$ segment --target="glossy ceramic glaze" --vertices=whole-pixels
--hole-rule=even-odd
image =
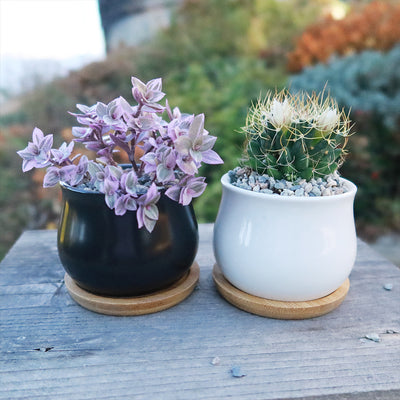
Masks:
[[[356,237],[353,212],[353,203],[357,188],[352,182],[346,181],[350,191],[340,195],[325,197],[287,197],[257,193],[238,188],[230,184],[228,174],[222,177],[223,194],[214,230],[214,251],[216,259],[226,279],[239,289],[250,294],[268,299],[284,301],[306,301],[323,297],[333,292],[344,282],[351,272],[356,256]]]
[[[61,184],[64,204],[58,232],[58,247],[60,259],[65,269],[78,285],[93,293],[112,296],[132,296],[146,294],[168,286],[183,276],[193,262],[198,248],[198,235],[197,224],[192,206],[183,206],[162,195],[158,204],[160,217],[151,235],[145,228],[138,229],[135,212],[129,211],[123,216],[117,216],[106,206],[103,194],[84,191]]]

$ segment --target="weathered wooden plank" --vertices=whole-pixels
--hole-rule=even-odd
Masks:
[[[400,393],[400,334],[384,332],[400,331],[400,271],[360,242],[357,263],[351,277],[351,290],[340,308],[323,317],[302,321],[283,321],[266,319],[240,311],[219,297],[212,282],[211,271],[213,265],[211,225],[201,225],[200,247],[197,259],[201,267],[201,275],[197,290],[182,303],[161,313],[131,318],[105,316],[89,312],[75,304],[70,298],[62,282],[63,272],[57,256],[55,231],[25,232],[0,265],[0,399],[193,399],[239,398],[252,399],[305,398],[356,400],[375,398],[362,396],[376,395],[378,399],[395,399]],[[242,379],[232,377],[229,369],[238,364],[246,374]],[[380,333],[381,342],[377,343],[363,338],[367,333]],[[393,283],[393,291],[387,291],[381,287],[388,282]],[[211,360],[218,355],[220,365],[211,365]]]

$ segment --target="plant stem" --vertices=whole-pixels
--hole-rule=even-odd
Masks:
[[[129,153],[128,154],[129,159],[135,172],[138,174],[139,171],[134,157],[135,153],[136,143],[136,138],[133,138],[130,142],[131,149]]]
[[[171,109],[169,105],[168,100],[166,100],[166,108],[168,116],[170,120],[171,122],[173,118],[173,115]]]
[[[143,106],[142,102],[141,104],[138,105],[138,107],[137,111],[134,115],[133,117],[136,118],[140,115],[141,110]]]

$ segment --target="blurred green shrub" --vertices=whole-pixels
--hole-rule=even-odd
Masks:
[[[333,59],[326,65],[319,64],[311,68],[307,68],[300,74],[292,77],[290,85],[293,91],[302,89],[308,91],[321,90],[325,87],[341,106],[351,109],[351,117],[355,124],[354,130],[358,133],[350,138],[349,148],[350,154],[342,169],[343,175],[355,182],[359,187],[355,209],[359,225],[371,224],[392,229],[400,230],[400,68],[400,45],[387,52],[367,51],[344,58]]]
[[[268,66],[276,65],[284,70],[286,65],[286,53],[293,48],[294,37],[300,35],[303,30],[321,16],[326,10],[326,6],[330,4],[332,0],[315,0],[311,2],[303,0],[200,0],[185,0],[174,16],[170,28],[160,33],[156,39],[141,49],[135,61],[139,72],[144,74],[142,78],[149,79],[155,76],[164,76],[171,71],[185,69],[188,64],[195,62],[202,64],[214,56],[232,58],[249,56],[266,60]]]
[[[208,186],[206,192],[195,201],[196,214],[201,222],[214,222],[217,213],[221,194],[220,178],[224,172],[237,166],[242,153],[242,144],[245,138],[237,131],[244,125],[248,106],[259,97],[261,93],[268,89],[277,87],[281,88],[286,82],[286,77],[281,69],[267,69],[262,61],[256,59],[244,57],[240,58],[215,58],[203,63],[194,63],[187,66],[185,71],[168,75],[164,87],[172,104],[179,106],[182,111],[193,113],[205,112],[206,122],[205,128],[218,138],[215,149],[224,161],[224,165],[210,167],[205,165],[200,172],[207,177]]]
[[[0,252],[0,261],[5,254],[8,248],[26,225],[31,216],[27,206],[27,202],[32,201],[27,190],[31,184],[30,177],[22,175],[20,162],[15,156],[15,151],[24,146],[25,140],[18,135],[20,130],[19,126],[9,130],[0,129],[0,211],[0,225],[1,229]]]
[[[268,89],[281,88],[287,81],[285,70],[286,60],[285,53],[292,48],[292,39],[317,18],[330,0],[316,0],[312,2],[301,0],[225,0],[183,0],[170,25],[150,42],[135,48],[121,48],[109,54],[105,61],[93,63],[77,71],[71,72],[69,76],[38,88],[21,99],[21,107],[17,114],[3,117],[0,122],[7,125],[17,122],[25,124],[21,149],[30,136],[34,126],[39,126],[47,133],[56,134],[55,139],[62,142],[61,131],[75,123],[66,111],[75,111],[75,103],[90,105],[97,101],[107,102],[120,95],[131,98],[130,79],[132,75],[148,80],[157,77],[163,77],[163,87],[172,105],[178,105],[183,112],[206,113],[206,129],[218,137],[216,149],[226,162],[222,167],[212,169],[205,167],[202,172],[207,178],[208,188],[195,204],[196,212],[200,221],[212,222],[216,216],[221,190],[219,180],[222,174],[236,165],[240,156],[243,137],[238,131],[244,124],[248,106]],[[43,227],[56,220],[54,211],[45,215],[43,205],[21,218],[13,215],[9,208],[11,203],[19,203],[22,208],[29,209],[39,195],[34,189],[39,184],[26,181],[21,191],[26,198],[14,200],[14,189],[7,189],[1,215],[8,220],[5,224],[15,224],[14,237],[24,228]],[[20,161],[14,153],[19,147],[15,144],[6,150],[13,159],[12,163],[0,154],[0,165],[7,164],[11,180],[20,180]],[[52,210],[55,202],[43,199],[41,204],[50,204]],[[28,222],[33,216],[37,219],[35,225]]]
[[[255,0],[252,2],[253,8],[253,13],[247,36],[245,37],[246,45],[252,53],[257,54],[269,61],[281,62],[286,62],[288,52],[293,49],[295,39],[310,25],[320,20],[322,16],[329,12],[329,6],[332,5],[332,0],[315,0],[311,1],[303,0],[288,0],[284,1],[270,0]]]

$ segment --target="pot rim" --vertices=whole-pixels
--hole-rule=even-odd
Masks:
[[[63,181],[59,181],[60,186],[64,189],[76,192],[78,193],[96,195],[105,195],[104,193],[97,190],[88,189],[72,186]],[[159,191],[160,195],[164,193],[166,189],[164,188],[163,188]]]
[[[84,194],[97,195],[103,195],[105,194],[101,192],[96,190],[90,190],[82,188],[72,186],[66,183],[67,182],[60,181],[59,183],[62,188],[68,190],[75,192]]]
[[[357,191],[357,186],[352,182],[344,178],[342,178],[346,183],[350,190],[344,193],[330,196],[317,196],[313,197],[297,196],[281,196],[276,194],[272,194],[255,192],[242,188],[236,187],[230,183],[230,179],[228,173],[225,173],[221,178],[221,183],[224,188],[234,193],[242,195],[248,196],[259,199],[265,199],[271,201],[301,202],[330,202],[341,199],[350,198],[354,197]]]

